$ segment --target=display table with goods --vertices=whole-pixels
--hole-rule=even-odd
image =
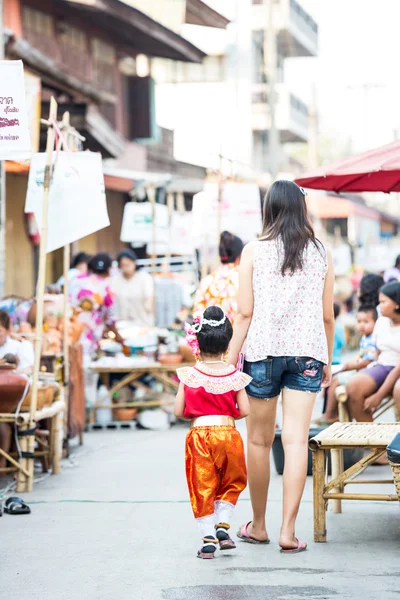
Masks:
[[[400,431],[400,423],[366,423],[354,422],[352,423],[335,423],[310,440],[309,445],[312,451],[313,465],[314,511],[314,541],[319,542],[326,542],[327,535],[326,526],[326,512],[329,500],[332,500],[333,513],[342,513],[342,500],[393,501],[399,501],[399,497],[395,492],[393,478],[385,480],[379,480],[357,479],[364,471],[386,453],[387,446]],[[347,486],[358,485],[378,485],[387,484],[391,486],[390,493],[354,493],[345,491]],[[366,449],[367,453],[358,461],[347,469],[344,468],[343,453],[345,449],[357,449]],[[331,463],[332,477],[328,482],[326,469],[329,452],[331,456]]]
[[[14,432],[11,449],[4,450],[0,447],[0,456],[6,460],[6,466],[0,466],[0,473],[15,473],[17,481],[17,492],[23,492],[30,491],[27,484],[29,477],[27,462],[30,458],[40,460],[44,471],[51,469],[53,474],[60,474],[63,438],[64,391],[63,387],[57,384],[54,377],[42,374],[38,389],[37,405],[34,417],[35,425],[32,432],[29,427],[30,415],[30,378],[16,371],[13,365],[3,364],[0,368],[0,423],[10,426]],[[28,448],[28,437],[34,434],[35,443],[33,448]]]
[[[93,402],[89,408],[89,424],[106,425],[116,421],[132,421],[140,410],[160,408],[171,413],[175,395],[179,385],[175,370],[185,364],[193,364],[194,359],[180,332],[169,331],[155,328],[145,330],[132,327],[125,330],[124,345],[105,339],[101,345],[102,356],[91,363],[91,371],[99,375],[101,384]]]

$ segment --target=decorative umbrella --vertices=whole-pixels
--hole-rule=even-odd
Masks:
[[[389,144],[319,168],[294,180],[298,185],[307,188],[340,192],[383,192],[387,193],[400,191],[400,140]]]

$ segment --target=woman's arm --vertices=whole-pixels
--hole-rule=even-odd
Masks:
[[[228,364],[236,365],[238,361],[238,357],[245,341],[252,318],[254,305],[253,286],[253,245],[249,244],[244,248],[241,259],[239,271],[238,313],[235,319],[233,338],[230,345],[228,356]]]
[[[334,271],[332,258],[330,252],[327,253],[328,266],[323,293],[323,317],[328,349],[328,364],[324,368],[324,375],[322,385],[323,387],[327,387],[330,385],[332,377],[331,371],[332,357],[334,341],[335,320],[334,317]]]
[[[174,413],[176,417],[181,419],[185,419],[184,415],[185,405],[185,401],[184,384],[180,383],[176,397],[174,407]]]
[[[238,392],[238,393],[236,397],[237,404],[240,412],[239,420],[240,419],[247,417],[250,413],[250,404],[248,396],[244,388]]]

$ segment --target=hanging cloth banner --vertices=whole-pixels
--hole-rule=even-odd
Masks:
[[[130,202],[125,205],[121,231],[120,240],[127,243],[146,244],[152,244],[153,239],[152,220],[152,207],[150,202]],[[169,223],[167,206],[155,203],[155,229],[156,247],[161,244],[165,251],[166,246],[168,242],[168,231]]]
[[[0,160],[19,160],[31,158],[31,144],[29,130],[29,126],[26,103],[23,63],[19,59],[18,61],[0,61]]]
[[[107,209],[102,162],[100,153],[84,152],[54,152],[53,157],[54,168],[50,187],[48,221],[48,232],[47,253],[55,250],[89,235],[110,225]],[[46,157],[45,153],[35,153],[31,161],[25,209],[25,213],[34,213],[37,224],[42,224],[44,174]]]
[[[260,192],[257,184],[228,182],[223,185],[221,203],[220,207],[218,200],[218,185],[213,183],[206,183],[203,191],[194,195],[193,202],[192,221],[193,225],[191,233],[198,248],[204,243],[204,239],[208,236],[208,243],[216,244],[218,229],[218,214],[220,210],[221,224],[221,231],[226,230],[238,236],[246,243],[254,240],[261,232],[262,226]]]

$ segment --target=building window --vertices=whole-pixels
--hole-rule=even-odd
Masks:
[[[57,47],[54,32],[54,25],[52,16],[27,6],[23,6],[22,13],[22,23],[24,36],[31,45],[55,58],[57,55]]]
[[[66,23],[62,22],[59,26],[59,37],[63,64],[64,64],[75,72],[86,78],[89,73],[89,63],[88,42],[86,34],[81,30]]]
[[[115,75],[117,71],[116,58],[116,52],[114,47],[98,39],[94,39],[92,42],[93,70],[93,81],[96,86],[101,89],[115,94]]]
[[[202,83],[219,82],[225,80],[225,60],[224,56],[208,56],[199,64],[190,63],[168,60],[153,60],[153,74],[158,83]]]
[[[253,67],[253,83],[267,83],[266,68],[264,54],[264,31],[253,31],[252,34],[253,59],[252,63]]]

